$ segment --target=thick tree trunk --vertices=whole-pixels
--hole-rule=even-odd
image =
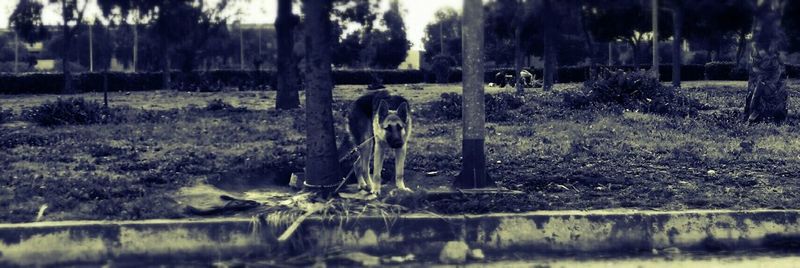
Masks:
[[[306,19],[305,32],[305,47],[308,60],[307,69],[304,74],[307,85],[306,92],[306,143],[307,147],[306,166],[306,185],[315,190],[324,191],[337,186],[340,181],[339,167],[333,121],[332,106],[332,93],[333,87],[331,65],[331,27],[330,14],[332,6],[331,1],[321,0],[308,0],[303,2],[303,7]]]
[[[518,93],[524,93],[524,86],[523,79],[520,74],[521,74],[524,54],[522,48],[522,25],[516,24],[514,31],[514,56],[515,70],[514,74],[515,80],[515,88]]]
[[[294,45],[294,31],[295,27],[298,22],[298,18],[292,13],[292,0],[279,0],[278,5],[278,15],[275,23],[277,39],[277,73],[276,77],[277,81],[277,86],[276,109],[291,109],[299,107],[299,95],[298,70],[297,61],[293,51]]]
[[[651,71],[654,77],[658,80],[660,77],[660,73],[659,44],[658,13],[658,0],[651,0],[651,14],[652,21],[651,21],[653,37],[652,44],[652,58]]]
[[[788,112],[787,107],[788,94],[785,86],[784,75],[784,67],[780,57],[783,35],[781,27],[782,10],[781,1],[777,0],[759,0],[755,12],[755,22],[753,32],[751,59],[752,61],[748,84],[748,94],[745,106],[745,117],[748,122],[766,121],[770,120],[781,123],[786,117]]]
[[[463,4],[462,31],[462,50],[463,72],[464,76],[462,81],[464,99],[462,108],[463,120],[463,129],[462,152],[463,162],[461,172],[454,182],[454,186],[461,188],[481,188],[494,186],[494,182],[488,177],[486,169],[486,160],[484,147],[485,135],[485,112],[483,80],[484,76],[483,53],[484,38],[483,15],[483,8],[480,0],[464,0]]]
[[[683,16],[683,12],[680,6],[674,6],[672,11],[673,19],[673,29],[672,58],[672,86],[675,88],[681,88],[681,75],[682,53],[682,32]]]

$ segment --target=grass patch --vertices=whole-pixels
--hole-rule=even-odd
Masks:
[[[584,92],[579,84],[559,84],[551,93],[532,90],[517,96],[509,89],[487,88],[487,115],[507,114],[488,120],[486,131],[487,162],[490,174],[501,186],[526,192],[516,198],[457,198],[428,204],[412,198],[392,202],[442,213],[615,208],[664,209],[711,208],[741,209],[760,208],[800,208],[799,183],[796,166],[800,165],[800,119],[792,115],[784,125],[743,123],[739,115],[747,90],[744,82],[689,82],[679,93],[716,109],[698,110],[694,116],[675,116],[627,108],[615,102],[597,102],[586,108],[568,108],[562,94]],[[275,174],[301,170],[304,165],[305,115],[302,110],[274,111],[274,92],[188,93],[161,91],[131,94],[130,99],[112,93],[111,104],[115,116],[111,124],[64,125],[57,127],[10,124],[0,126],[0,222],[32,221],[41,205],[48,204],[45,220],[90,219],[138,219],[182,217],[179,207],[169,198],[178,188],[202,181],[226,181],[245,177],[255,180],[276,180]],[[455,176],[460,170],[461,123],[454,114],[461,109],[444,110],[442,94],[461,91],[458,85],[426,85],[424,91],[389,85],[388,90],[404,95],[411,101],[415,122],[407,160],[407,183],[412,189],[420,184],[433,187],[452,183],[423,175],[434,170],[444,178]],[[334,114],[338,141],[345,140],[345,115],[350,103],[365,91],[353,85],[334,89]],[[11,107],[15,113],[52,101],[50,96],[14,96],[0,99],[1,107]],[[789,83],[790,107],[800,107],[800,83]],[[211,111],[204,109],[217,98],[224,108]],[[91,103],[100,95],[80,94]],[[429,107],[440,107],[440,111],[430,114]]]

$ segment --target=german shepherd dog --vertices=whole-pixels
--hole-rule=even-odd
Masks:
[[[412,191],[404,185],[404,164],[408,146],[407,142],[411,138],[412,120],[408,101],[401,96],[391,95],[385,90],[374,91],[358,98],[354,103],[348,115],[348,130],[354,144],[358,147],[359,157],[355,164],[355,172],[358,182],[359,188],[376,195],[380,195],[381,183],[381,172],[386,154],[392,153],[395,158],[395,180],[396,186],[399,190]],[[369,166],[371,159],[373,164],[371,176]]]

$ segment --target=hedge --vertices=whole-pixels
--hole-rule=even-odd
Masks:
[[[217,70],[205,72],[174,72],[170,73],[173,89],[189,91],[215,91],[231,87],[240,90],[267,90],[274,87],[275,82],[273,70],[261,71]],[[422,70],[371,70],[339,69],[333,71],[334,84],[368,85],[379,81],[385,84],[435,83],[435,77],[432,73]],[[0,94],[59,94],[63,86],[63,76],[59,73],[28,73],[20,74],[0,73]],[[711,80],[747,80],[747,70],[736,69],[732,62],[713,62],[706,64],[693,64],[683,65],[681,71],[682,81]],[[161,89],[162,77],[161,72],[142,72],[138,73],[108,72],[109,91],[140,91]],[[79,92],[103,91],[103,73],[81,73],[73,75],[74,83]],[[556,82],[584,82],[588,76],[588,68],[584,66],[563,66],[558,69]],[[484,82],[495,82],[495,74],[500,71],[514,73],[513,68],[494,68],[485,70]],[[672,66],[664,63],[659,69],[662,82],[671,80]],[[786,73],[789,78],[800,78],[800,65],[786,65]],[[450,83],[461,82],[461,68],[452,68],[449,78]],[[611,68],[631,71],[635,68],[630,65],[620,65]],[[541,80],[543,70],[526,68]],[[638,68],[650,68],[646,64]]]

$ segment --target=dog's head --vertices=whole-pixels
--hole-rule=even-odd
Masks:
[[[375,125],[374,134],[376,139],[386,141],[391,148],[400,148],[405,144],[410,128],[411,119],[409,112],[409,107],[407,102],[401,103],[397,110],[390,110],[387,102],[382,100],[381,100],[378,106],[377,113],[375,119]]]

